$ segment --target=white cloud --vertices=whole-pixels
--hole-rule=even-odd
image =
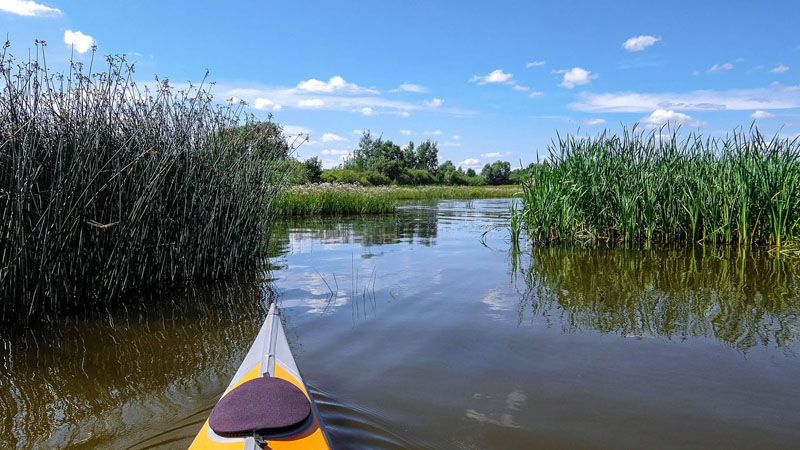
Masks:
[[[569,70],[563,69],[555,72],[558,73],[563,73],[563,79],[559,86],[569,89],[571,89],[579,85],[588,85],[591,81],[599,76],[579,67],[575,67]]]
[[[322,143],[329,142],[344,141],[348,141],[348,139],[331,133],[324,133],[321,139]]]
[[[530,88],[526,86],[519,85],[515,85],[511,88],[514,90],[522,92],[526,92],[526,91],[530,90]]]
[[[254,109],[263,110],[280,111],[283,105],[277,104],[266,98],[256,98],[253,105]]]
[[[526,64],[526,68],[529,68],[542,66],[546,64],[546,61],[534,61]]]
[[[368,93],[378,91],[366,90],[343,80],[339,77],[332,77],[331,81],[325,82],[314,80],[303,81],[295,87],[286,87],[262,86],[253,84],[246,86],[217,83],[216,88],[216,95],[222,98],[236,97],[244,100],[252,106],[257,98],[266,98],[284,108],[316,108],[331,111],[354,112],[363,112],[366,107],[375,114],[395,114],[406,118],[410,112],[436,109],[437,112],[463,115],[475,115],[473,111],[462,110],[457,108],[438,107],[422,102],[411,102],[386,98]]]
[[[297,106],[300,108],[315,108],[313,109],[324,107],[325,103],[322,99],[316,98],[310,99],[302,99],[297,102]]]
[[[649,112],[657,109],[674,110],[764,110],[796,108],[800,108],[800,86],[785,86],[775,83],[765,88],[737,89],[721,91],[709,90],[700,90],[683,93],[647,93],[625,92],[596,94],[592,93],[580,93],[578,102],[567,105],[572,109],[588,112]]]
[[[455,140],[459,140],[460,138],[460,136],[458,135],[454,135],[451,137]]]
[[[284,134],[291,135],[309,134],[311,130],[307,128],[302,126],[292,125],[282,125],[283,130]]]
[[[769,71],[772,73],[781,74],[787,72],[789,69],[789,67],[785,65],[781,64],[780,64]]]
[[[712,73],[722,71],[732,70],[734,66],[730,63],[726,63],[722,64],[715,64],[710,68],[708,69],[707,73]]]
[[[529,95],[530,98],[534,98],[545,95],[544,94],[544,93],[540,91],[531,91]]]
[[[362,135],[363,135],[364,131],[362,130],[353,130],[353,134]]]
[[[641,51],[654,44],[661,39],[652,36],[646,35],[642,35],[640,36],[632,37],[626,40],[622,45],[624,49],[630,52],[636,52]]]
[[[491,152],[489,153],[481,154],[481,157],[488,158],[498,158],[503,156],[504,155],[499,152]]]
[[[361,108],[361,113],[366,116],[370,116],[374,114],[374,110],[370,107],[365,107]]]
[[[80,53],[84,53],[90,49],[95,43],[94,38],[79,31],[66,30],[64,34],[64,42],[72,47]]]
[[[582,121],[587,125],[597,125],[602,124],[606,122],[604,119],[600,118],[589,118]]]
[[[404,83],[400,85],[399,84],[398,88],[391,90],[391,92],[400,92],[421,93],[425,93],[429,90],[424,86],[416,84],[408,83]]]
[[[461,147],[462,144],[458,142],[446,141],[442,143],[439,145],[442,147]]]
[[[329,149],[325,149],[320,152],[321,155],[338,155],[336,156],[344,155],[348,155],[350,151],[344,150]]]
[[[299,82],[297,86],[297,90],[301,91],[317,93],[327,93],[342,92],[350,94],[358,94],[367,93],[376,94],[380,92],[375,89],[369,88],[364,88],[353,83],[348,83],[340,76],[332,76],[328,82],[315,79],[311,79]]]
[[[400,133],[404,135],[410,135],[412,134],[411,130],[407,130],[403,129],[404,130],[400,130]]]
[[[458,163],[457,162],[457,166],[476,169],[481,167],[481,162],[479,159],[473,158],[468,158]]]
[[[655,128],[667,124],[674,126],[683,125],[691,127],[700,127],[706,125],[702,122],[694,119],[690,116],[686,114],[676,112],[671,110],[657,109],[649,116],[644,117],[640,119],[640,122],[651,128]]]
[[[479,76],[475,75],[468,81],[472,82],[476,82],[480,85],[484,85],[489,83],[510,84],[514,84],[513,78],[513,74],[504,73],[501,69],[497,69],[485,76]]]
[[[425,105],[434,108],[442,106],[444,104],[444,100],[443,100],[439,98],[434,98],[429,101],[424,102]]]
[[[775,117],[775,115],[769,112],[762,110],[755,110],[750,116],[750,118],[755,119],[764,119],[771,118]]]
[[[237,97],[233,96],[235,97],[231,97],[226,100],[227,103],[232,105],[237,104],[241,102],[241,99]]]
[[[40,17],[45,16],[56,16],[61,15],[61,11],[56,8],[52,8],[35,2],[31,0],[0,0],[0,10],[23,16],[36,16]]]
[[[424,134],[429,135],[441,135],[442,133],[442,131],[440,130],[430,131],[426,130],[425,132],[424,130]]]

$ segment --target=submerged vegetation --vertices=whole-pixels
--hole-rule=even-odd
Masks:
[[[349,214],[376,214],[393,212],[400,202],[406,200],[474,199],[479,198],[501,198],[510,197],[519,192],[519,186],[440,186],[406,187],[389,186],[377,187],[365,187],[354,184],[321,183],[321,184],[293,186],[281,192],[275,202],[275,213],[280,216],[342,215]]]
[[[772,245],[780,247],[800,234],[800,142],[776,136],[768,141],[755,129],[748,133],[736,131],[723,139],[701,137],[693,134],[682,140],[677,131],[657,130],[650,133],[637,132],[635,128],[619,136],[603,134],[593,138],[561,137],[550,149],[550,159],[542,164],[532,166],[522,184],[524,206],[520,214],[530,240],[540,243],[570,242],[647,244],[652,243],[718,243],[742,245]]]
[[[3,217],[0,221],[0,317],[29,316],[94,299],[114,299],[129,291],[199,279],[220,279],[256,263],[270,222],[272,205],[284,175],[279,164],[288,150],[278,126],[241,114],[241,109],[214,104],[206,84],[176,92],[165,79],[145,88],[131,81],[133,70],[122,57],[108,57],[99,72],[93,57],[87,68],[73,62],[67,75],[48,71],[43,42],[29,61],[17,64],[7,52],[7,43],[0,58],[0,133],[0,204]]]

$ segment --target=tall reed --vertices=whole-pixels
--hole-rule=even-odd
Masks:
[[[522,185],[524,204],[521,216],[530,239],[542,243],[565,241],[628,243],[721,243],[741,245],[762,244],[781,246],[800,232],[800,144],[797,139],[792,140],[776,136],[767,141],[754,127],[748,134],[737,130],[724,138],[704,138],[693,133],[682,139],[677,130],[660,129],[649,132],[637,131],[635,127],[618,135],[601,134],[595,137],[560,137],[549,147],[550,159],[530,170]]]
[[[285,156],[286,146],[278,127],[243,114],[241,107],[215,105],[206,82],[177,91],[165,80],[141,87],[132,81],[133,69],[122,56],[107,56],[101,71],[96,70],[94,56],[87,68],[73,61],[67,74],[49,72],[43,43],[37,43],[35,55],[19,65],[8,52],[7,42],[0,57],[0,247],[0,318],[12,318],[50,312],[86,301],[115,299],[129,291],[199,279],[223,278],[255,263],[270,222],[271,205],[283,180],[277,161]]]

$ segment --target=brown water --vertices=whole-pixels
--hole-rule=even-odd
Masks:
[[[276,298],[300,368],[311,388],[333,441],[339,448],[796,448],[800,443],[800,268],[757,252],[732,252],[728,249],[592,250],[554,248],[512,253],[505,227],[510,200],[444,201],[404,208],[393,216],[303,221],[279,224],[275,241],[277,251],[272,272],[212,287],[191,289],[160,298],[148,298],[111,310],[89,310],[57,318],[49,326],[30,331],[2,329],[0,381],[0,441],[9,448],[186,448],[229,381],[260,325],[267,302]]]

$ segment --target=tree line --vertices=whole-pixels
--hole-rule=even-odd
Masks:
[[[291,182],[295,184],[322,182],[356,183],[368,186],[374,186],[395,184],[402,185],[428,185],[433,184],[456,185],[495,185],[518,184],[523,172],[531,167],[512,170],[510,162],[499,160],[485,165],[479,173],[472,168],[463,169],[448,159],[439,165],[437,142],[428,139],[417,145],[412,141],[402,147],[392,141],[373,136],[370,131],[364,131],[357,147],[337,168],[323,170],[321,161],[316,156],[301,162],[295,162],[297,170]]]

